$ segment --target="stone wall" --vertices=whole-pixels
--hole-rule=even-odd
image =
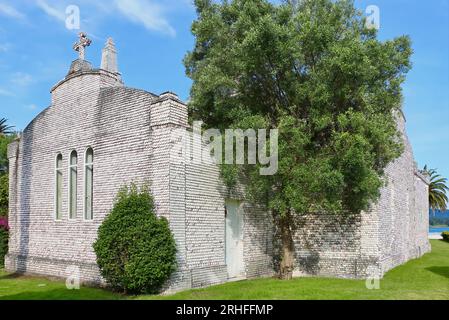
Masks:
[[[52,93],[53,105],[44,111],[24,130],[21,140],[11,147],[10,158],[12,164],[10,170],[12,196],[10,209],[11,231],[10,249],[6,259],[6,268],[11,271],[62,277],[68,276],[66,268],[71,265],[80,267],[83,282],[101,282],[92,245],[97,235],[97,229],[112,207],[117,192],[120,187],[132,181],[139,183],[149,180],[149,117],[141,116],[149,113],[150,106],[154,96],[146,92],[123,87],[120,82],[110,82],[110,77],[90,72],[83,76],[71,77],[56,87]],[[83,204],[84,153],[89,146],[94,149],[94,220],[84,220]],[[78,154],[78,195],[76,219],[68,219],[68,163],[69,155],[72,150],[76,150]],[[63,155],[63,191],[62,220],[55,220],[55,160],[58,153]]]
[[[244,264],[246,278],[273,275],[276,263],[277,241],[272,217],[265,208],[245,201],[243,183],[230,191],[222,184],[218,167],[214,164],[191,161],[199,153],[208,152],[207,146],[201,144],[189,154],[188,159],[180,160],[175,151],[179,143],[179,133],[189,131],[187,108],[173,93],[165,93],[159,96],[140,90],[124,87],[118,76],[102,70],[89,70],[71,74],[52,89],[52,106],[41,113],[25,130],[21,139],[11,144],[8,149],[10,164],[10,248],[6,260],[6,270],[67,278],[69,266],[79,266],[83,282],[102,283],[92,246],[97,236],[97,230],[112,207],[119,188],[132,182],[139,184],[149,183],[154,197],[157,214],[168,219],[177,244],[178,270],[166,285],[168,291],[226,282],[228,278],[225,256],[225,200],[230,199],[242,201],[244,210]],[[382,190],[380,199],[369,212],[353,216],[346,216],[322,214],[300,216],[297,221],[295,237],[297,275],[319,275],[343,277],[364,277],[369,266],[376,266],[385,271],[412,258],[419,257],[430,249],[427,237],[428,188],[426,178],[417,173],[410,144],[406,138],[404,119],[400,117],[397,124],[404,135],[405,153],[386,169],[386,185]],[[83,161],[87,147],[94,149],[94,219],[89,221],[83,218]],[[68,219],[68,158],[73,149],[78,153],[78,207],[76,219]],[[64,156],[63,218],[55,221],[55,162],[58,152]]]
[[[176,133],[172,132],[171,147],[183,140],[179,149],[179,154],[170,153],[170,219],[172,230],[179,230],[178,243],[179,256],[178,261],[183,263],[173,276],[168,289],[172,291],[188,287],[199,287],[226,282],[228,278],[225,254],[225,203],[227,199],[237,200],[243,203],[244,213],[244,261],[246,278],[273,275],[272,260],[272,230],[271,217],[268,211],[262,207],[256,206],[244,200],[244,191],[241,185],[229,191],[221,182],[219,167],[213,163],[210,157],[210,149],[202,143],[199,135],[192,133],[190,129],[182,127]],[[178,218],[173,218],[174,212]],[[199,141],[198,145],[192,141]]]
[[[242,192],[231,195],[224,189],[219,176],[219,168],[212,164],[180,162],[173,158],[172,151],[177,141],[174,132],[187,130],[187,107],[175,94],[167,93],[157,96],[144,91],[124,87],[122,83],[103,71],[90,70],[71,74],[52,89],[52,105],[38,116],[25,130],[21,139],[9,146],[11,202],[10,206],[11,236],[10,247],[5,266],[9,271],[63,278],[70,276],[69,266],[79,267],[82,282],[99,284],[104,282],[99,273],[92,245],[97,236],[97,229],[112,208],[119,187],[135,182],[139,185],[149,183],[154,197],[157,214],[168,218],[177,246],[178,270],[167,284],[166,289],[175,290],[225,282],[228,278],[225,260],[225,199],[230,198],[243,200]],[[245,265],[248,277],[271,274],[272,239],[269,214],[261,208],[245,203]],[[88,146],[94,149],[94,220],[84,220],[83,204],[84,155]],[[78,196],[76,219],[68,219],[68,158],[73,149],[78,152]],[[55,221],[55,161],[58,153],[63,154],[63,218]]]
[[[417,258],[430,251],[431,249],[430,243],[428,239],[429,227],[429,206],[428,197],[429,191],[428,178],[421,175],[418,172],[415,176],[415,190],[416,192],[414,202],[414,207],[415,211],[413,224],[414,226],[411,231],[410,236],[409,257],[413,258]]]
[[[357,273],[357,262],[360,252],[360,230],[361,220],[359,215],[349,216],[325,214],[310,214],[297,217],[296,221],[294,241],[296,252],[296,259],[297,267],[295,275],[316,275],[329,276],[352,277]]]
[[[344,217],[330,214],[308,215],[298,217],[295,238],[295,243],[297,263],[296,270],[296,275],[318,275],[357,278],[364,278],[376,268],[381,276],[389,270],[414,258],[418,258],[431,249],[428,239],[428,179],[419,173],[414,161],[413,152],[405,130],[405,119],[400,112],[397,117],[398,129],[402,135],[404,143],[404,151],[400,157],[387,166],[385,173],[385,186],[381,189],[379,201],[375,202],[369,211],[357,216]]]
[[[381,197],[372,210],[378,215],[379,223],[380,268],[385,272],[396,266],[404,263],[412,258],[416,258],[429,251],[430,247],[427,237],[428,229],[428,188],[426,178],[420,175],[414,159],[412,148],[407,136],[405,126],[405,119],[402,113],[397,117],[398,128],[402,135],[404,143],[404,151],[400,158],[391,163],[386,170],[386,184],[381,193]]]

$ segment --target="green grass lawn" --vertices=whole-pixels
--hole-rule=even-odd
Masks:
[[[8,274],[1,270],[0,271],[0,300],[75,300],[101,300],[120,299],[121,297],[108,291],[100,289],[83,287],[78,290],[67,290],[64,282],[58,281],[52,281],[35,277],[19,276]]]
[[[353,280],[318,278],[298,278],[291,281],[282,281],[275,279],[263,279],[234,282],[202,289],[184,291],[170,296],[148,296],[126,297],[99,289],[84,288],[72,291],[67,290],[64,283],[29,277],[15,277],[0,271],[0,299],[187,299],[191,300],[200,299],[329,299],[449,299],[449,243],[437,240],[431,240],[432,252],[419,259],[411,261],[390,271],[381,281],[379,290],[367,290],[363,280]]]

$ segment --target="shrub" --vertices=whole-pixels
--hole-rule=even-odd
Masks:
[[[4,258],[8,251],[8,238],[9,236],[8,231],[4,228],[0,227],[0,269],[3,268],[4,264]]]
[[[4,230],[8,231],[9,229],[8,221],[6,217],[1,217],[0,215],[0,229],[4,229]]]
[[[9,198],[9,178],[8,174],[0,174],[0,218],[1,216],[5,216],[8,214]]]
[[[98,238],[94,244],[94,249],[97,256],[97,261],[102,275],[110,286],[116,290],[121,290],[127,293],[155,293],[159,291],[164,283],[176,268],[176,245],[166,218],[158,218],[155,214],[153,198],[145,187],[140,190],[133,184],[130,188],[126,187],[122,188],[118,195],[113,209],[98,230]]]
[[[448,242],[449,242],[449,231],[446,231],[442,232],[443,241],[444,240]]]

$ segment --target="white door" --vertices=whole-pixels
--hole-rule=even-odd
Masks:
[[[229,278],[243,278],[245,275],[243,257],[243,211],[238,201],[228,200],[226,203],[226,261]]]

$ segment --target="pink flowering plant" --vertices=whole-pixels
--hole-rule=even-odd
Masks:
[[[9,229],[8,221],[6,217],[0,217],[0,228],[6,230],[4,231],[8,231]]]

